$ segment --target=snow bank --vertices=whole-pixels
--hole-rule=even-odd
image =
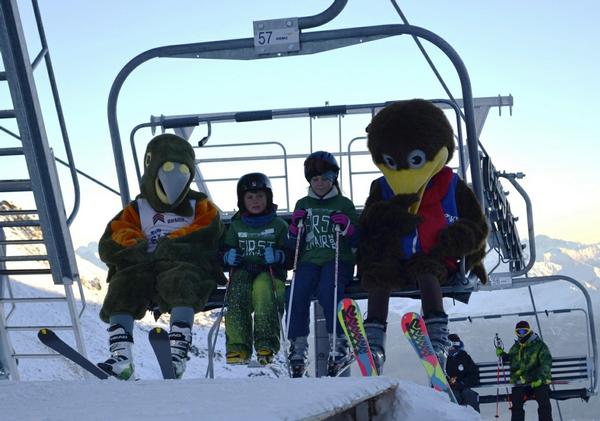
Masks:
[[[480,416],[470,408],[458,406],[449,402],[448,397],[429,388],[385,377],[370,378],[270,379],[266,378],[236,379],[147,380],[134,382],[125,382],[116,380],[7,382],[0,382],[0,394],[2,398],[1,415],[3,421],[54,421],[83,420],[90,421],[110,419],[114,421],[140,419],[147,421],[173,419],[180,421],[203,419],[288,420],[322,419],[391,388],[396,388],[394,406],[383,419],[412,421],[435,420],[461,421],[478,420]]]

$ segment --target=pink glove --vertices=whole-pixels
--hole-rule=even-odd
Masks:
[[[302,223],[307,215],[307,211],[304,209],[296,209],[292,214],[291,220],[291,224],[289,227],[289,233],[293,236],[297,236],[298,234],[298,226],[302,220]]]
[[[336,225],[339,226],[341,231],[340,233],[345,236],[352,236],[354,232],[354,225],[350,221],[348,216],[340,212],[335,212],[330,216],[330,220]]]

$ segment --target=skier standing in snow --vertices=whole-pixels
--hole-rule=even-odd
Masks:
[[[510,364],[510,381],[514,384],[511,395],[512,409],[511,421],[523,421],[525,416],[523,408],[525,397],[534,398],[538,404],[538,417],[540,421],[552,421],[552,410],[549,393],[550,392],[552,357],[548,347],[538,335],[534,333],[527,321],[519,321],[514,328],[517,338],[507,354],[502,347],[496,347],[496,355],[502,358],[504,362]]]
[[[469,405],[479,412],[479,397],[477,393],[470,388],[479,383],[479,369],[470,356],[464,349],[464,344],[457,334],[450,334],[448,337],[451,343],[448,358],[446,364],[446,372],[448,381],[457,400],[460,405]]]
[[[305,374],[308,356],[309,312],[311,300],[314,294],[323,308],[332,351],[328,364],[330,373],[351,361],[348,345],[338,321],[334,316],[334,298],[335,282],[337,278],[337,301],[343,298],[345,288],[352,280],[355,261],[354,250],[358,243],[357,215],[354,205],[350,200],[342,195],[338,182],[339,166],[334,156],[330,152],[318,151],[309,155],[304,162],[304,175],[309,184],[308,195],[298,200],[291,218],[291,222],[288,233],[288,247],[295,247],[298,242],[300,248],[292,295],[288,303],[288,337],[291,342],[289,359],[292,376],[299,377]],[[339,249],[336,251],[336,229],[339,230]],[[333,338],[333,322],[336,322],[336,338]],[[338,271],[336,275],[336,252],[338,257]]]
[[[280,335],[281,319],[284,308],[285,281],[289,262],[293,259],[285,254],[285,246],[288,224],[276,214],[277,205],[273,204],[273,195],[270,181],[267,176],[261,173],[250,173],[241,177],[237,185],[238,211],[233,217],[224,239],[225,252],[223,258],[225,265],[231,268],[230,282],[227,297],[228,310],[225,317],[226,335],[226,360],[228,364],[247,364],[252,356],[253,344],[259,362],[263,365],[269,364],[280,348]]]
[[[226,283],[218,256],[220,238],[224,230],[217,209],[205,194],[194,191],[189,188],[195,169],[195,155],[192,146],[182,138],[171,134],[162,134],[149,141],[144,157],[144,172],[140,187],[141,193],[109,222],[99,243],[99,256],[109,269],[107,281],[109,285],[100,314],[101,319],[109,324],[109,345],[111,357],[97,365],[111,375],[124,380],[133,378],[134,368],[132,353],[134,319],[142,319],[151,303],[158,305],[161,312],[170,312],[170,342],[173,366],[177,379],[183,375],[192,338],[191,329],[195,312],[201,311],[217,283]]]

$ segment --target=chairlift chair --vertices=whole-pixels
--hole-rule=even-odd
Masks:
[[[181,58],[241,60],[274,60],[312,54],[321,54],[328,51],[403,35],[427,40],[441,50],[454,66],[460,81],[462,101],[434,100],[441,107],[454,109],[457,116],[457,127],[459,158],[459,173],[464,178],[468,177],[473,190],[490,220],[491,230],[489,241],[490,249],[497,252],[501,261],[509,264],[508,272],[490,273],[490,282],[484,286],[473,281],[465,274],[453,285],[443,287],[444,296],[465,298],[472,292],[484,289],[516,288],[560,280],[571,282],[581,290],[587,301],[588,327],[592,344],[588,367],[590,383],[586,393],[590,395],[597,393],[596,369],[596,342],[592,309],[587,291],[575,280],[564,276],[526,277],[535,260],[535,249],[531,205],[527,195],[517,180],[522,174],[499,173],[492,164],[491,159],[479,141],[479,133],[490,106],[512,106],[512,97],[498,97],[492,105],[490,98],[478,99],[484,102],[480,104],[473,98],[469,76],[465,66],[456,51],[441,37],[423,28],[406,24],[381,25],[305,32],[306,29],[317,27],[334,19],[346,5],[347,0],[335,0],[327,10],[315,16],[267,20],[254,22],[254,37],[207,42],[162,46],[141,53],[129,61],[118,74],[111,88],[108,103],[108,120],[122,203],[127,204],[131,197],[116,111],[120,92],[125,80],[141,65],[154,58]],[[142,123],[134,128],[130,136],[131,145],[135,155],[135,133],[142,128],[167,130],[172,129],[186,135],[191,127],[207,125],[207,134],[202,141],[203,148],[214,147],[210,143],[211,127],[218,123],[237,123],[295,117],[315,118],[326,116],[340,116],[361,112],[373,114],[390,100],[376,104],[330,105],[295,109],[279,109],[153,117],[149,122]],[[526,260],[511,209],[499,179],[507,179],[526,201],[529,235],[529,261]],[[349,179],[362,175],[361,171],[352,172],[352,160],[365,151],[351,151],[353,142],[348,144],[347,151],[343,151],[341,141],[337,156],[348,158]],[[300,157],[287,153],[282,144],[282,152],[267,159],[284,159],[285,173],[275,175],[287,181],[287,159]],[[355,282],[347,292],[349,296],[359,299],[367,298],[366,292]],[[210,299],[206,309],[221,307],[223,290],[219,290]],[[209,178],[202,174],[196,179],[200,189],[209,192],[208,183],[223,180]],[[418,297],[420,292],[416,291],[394,291],[392,297]],[[267,32],[278,34],[284,41],[271,43],[265,36]],[[286,212],[290,211],[289,195],[286,190]],[[475,114],[476,107],[486,107],[479,116]],[[135,167],[139,178],[138,157],[134,156]],[[235,149],[235,145],[213,145]],[[252,158],[248,157],[236,157],[232,161]],[[277,146],[277,139],[266,142]]]

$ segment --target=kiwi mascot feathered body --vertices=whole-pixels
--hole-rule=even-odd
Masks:
[[[98,365],[110,374],[122,379],[130,379],[134,370],[131,348],[133,341],[133,320],[142,318],[151,304],[158,305],[160,312],[171,312],[170,344],[175,375],[179,378],[183,374],[191,341],[191,330],[194,314],[202,310],[209,296],[217,284],[225,281],[218,254],[219,242],[224,229],[217,209],[206,195],[190,189],[195,167],[195,155],[190,143],[177,136],[164,133],[152,139],[147,147],[144,159],[144,173],[140,186],[141,193],[109,222],[99,244],[99,256],[109,267],[108,278],[109,286],[100,314],[102,320],[109,323],[109,344],[111,357]]]
[[[365,327],[380,372],[385,360],[385,332],[390,290],[402,288],[419,288],[421,294],[422,312],[433,346],[443,366],[450,343],[448,339],[448,318],[444,311],[441,288],[459,269],[459,261],[464,257],[467,270],[471,270],[484,284],[488,279],[482,263],[485,253],[488,226],[480,205],[471,189],[447,165],[455,148],[452,128],[443,112],[428,101],[416,99],[389,104],[376,115],[368,127],[368,147],[374,162],[384,176],[373,181],[361,218],[361,240],[359,244],[358,264],[362,285],[369,291],[368,316]]]

